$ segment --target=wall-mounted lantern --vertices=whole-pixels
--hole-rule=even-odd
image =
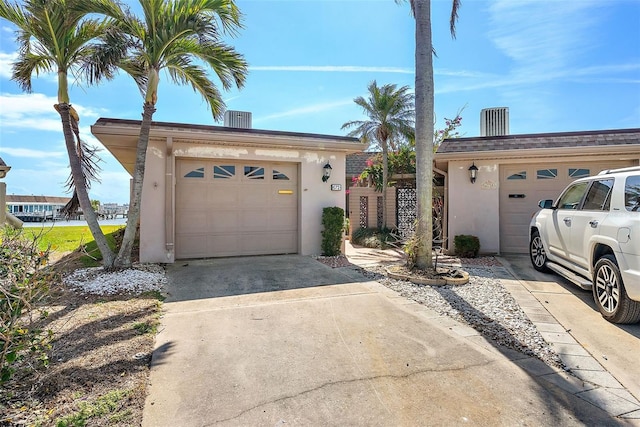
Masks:
[[[328,161],[323,167],[323,173],[322,180],[323,182],[327,182],[331,176],[332,168]]]
[[[468,169],[471,183],[474,184],[477,178],[478,169],[475,165],[475,162],[473,162],[471,166]]]

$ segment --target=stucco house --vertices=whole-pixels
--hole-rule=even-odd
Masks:
[[[450,139],[443,142],[435,155],[435,167],[446,172],[445,201],[448,205],[448,248],[452,249],[453,237],[460,234],[476,235],[480,240],[482,253],[526,253],[528,249],[528,225],[531,217],[538,209],[538,201],[542,199],[556,199],[565,186],[575,179],[595,174],[605,169],[640,165],[640,129],[610,130],[474,137]],[[469,169],[477,166],[477,179],[471,182]]]
[[[173,262],[177,259],[249,255],[296,253],[307,255],[321,253],[322,208],[333,206],[345,207],[345,154],[361,151],[364,146],[356,139],[347,137],[230,127],[154,122],[151,129],[142,197],[140,228],[140,258],[142,262]],[[133,172],[140,121],[105,118],[100,118],[91,128],[92,132],[123,166],[129,173]],[[329,180],[323,181],[324,168],[329,163],[332,173]]]

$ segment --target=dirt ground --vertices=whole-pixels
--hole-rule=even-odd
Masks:
[[[60,282],[51,286],[51,295],[43,309],[49,313],[39,326],[44,330],[52,330],[54,337],[49,355],[49,366],[30,373],[17,373],[12,381],[0,388],[0,426],[30,425],[43,426],[133,426],[141,424],[151,357],[160,314],[161,296],[156,292],[140,296],[106,296],[84,295],[65,288]],[[67,272],[79,267],[77,253],[68,255],[54,264],[58,271]]]

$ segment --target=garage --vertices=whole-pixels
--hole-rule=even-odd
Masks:
[[[540,199],[556,199],[561,191],[571,182],[576,179],[596,174],[601,170],[633,166],[635,162],[629,161],[607,161],[601,162],[575,161],[571,163],[556,163],[549,161],[540,163],[509,165],[500,165],[499,199],[500,231],[500,251],[504,253],[528,253],[528,225],[533,214],[539,209],[537,205]]]
[[[528,225],[540,199],[556,199],[564,188],[575,179],[596,174],[602,170],[640,165],[640,129],[610,129],[585,131],[453,138],[443,141],[435,155],[435,167],[445,174],[445,200],[447,211],[447,250],[454,250],[455,235],[472,235],[479,238],[481,253],[528,253]]]
[[[298,166],[294,163],[269,163],[256,161],[198,160],[176,159],[176,238],[175,242],[176,259],[193,258],[298,253]]]

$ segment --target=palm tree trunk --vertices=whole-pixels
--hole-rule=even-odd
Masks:
[[[70,106],[68,103],[59,103],[57,109],[61,117],[65,142],[69,158],[70,166],[76,193],[86,221],[91,233],[95,240],[103,259],[103,266],[106,268],[112,268],[114,260],[114,254],[111,250],[103,233],[98,222],[97,216],[91,205],[84,176],[82,172],[82,167],[76,149],[76,145],[71,125]]]
[[[432,39],[430,13],[430,0],[414,0],[414,12],[416,24],[416,43],[415,60],[416,64],[415,85],[416,131],[416,181],[417,203],[417,223],[416,232],[419,239],[416,257],[416,266],[422,270],[433,267],[432,256],[432,210],[433,152],[434,83],[433,74]]]
[[[388,145],[387,141],[382,141],[383,163],[383,170],[382,176],[383,180],[382,185],[382,201],[383,205],[382,214],[382,224],[383,228],[387,229],[387,219],[388,215],[387,208],[387,198],[388,176]]]
[[[148,145],[153,114],[156,110],[153,102],[145,102],[143,106],[143,111],[142,120],[136,155],[136,161],[134,169],[133,182],[126,227],[121,246],[115,262],[116,267],[122,268],[131,266],[131,255],[136,233],[139,223],[142,191],[145,169],[145,163],[146,153]]]

